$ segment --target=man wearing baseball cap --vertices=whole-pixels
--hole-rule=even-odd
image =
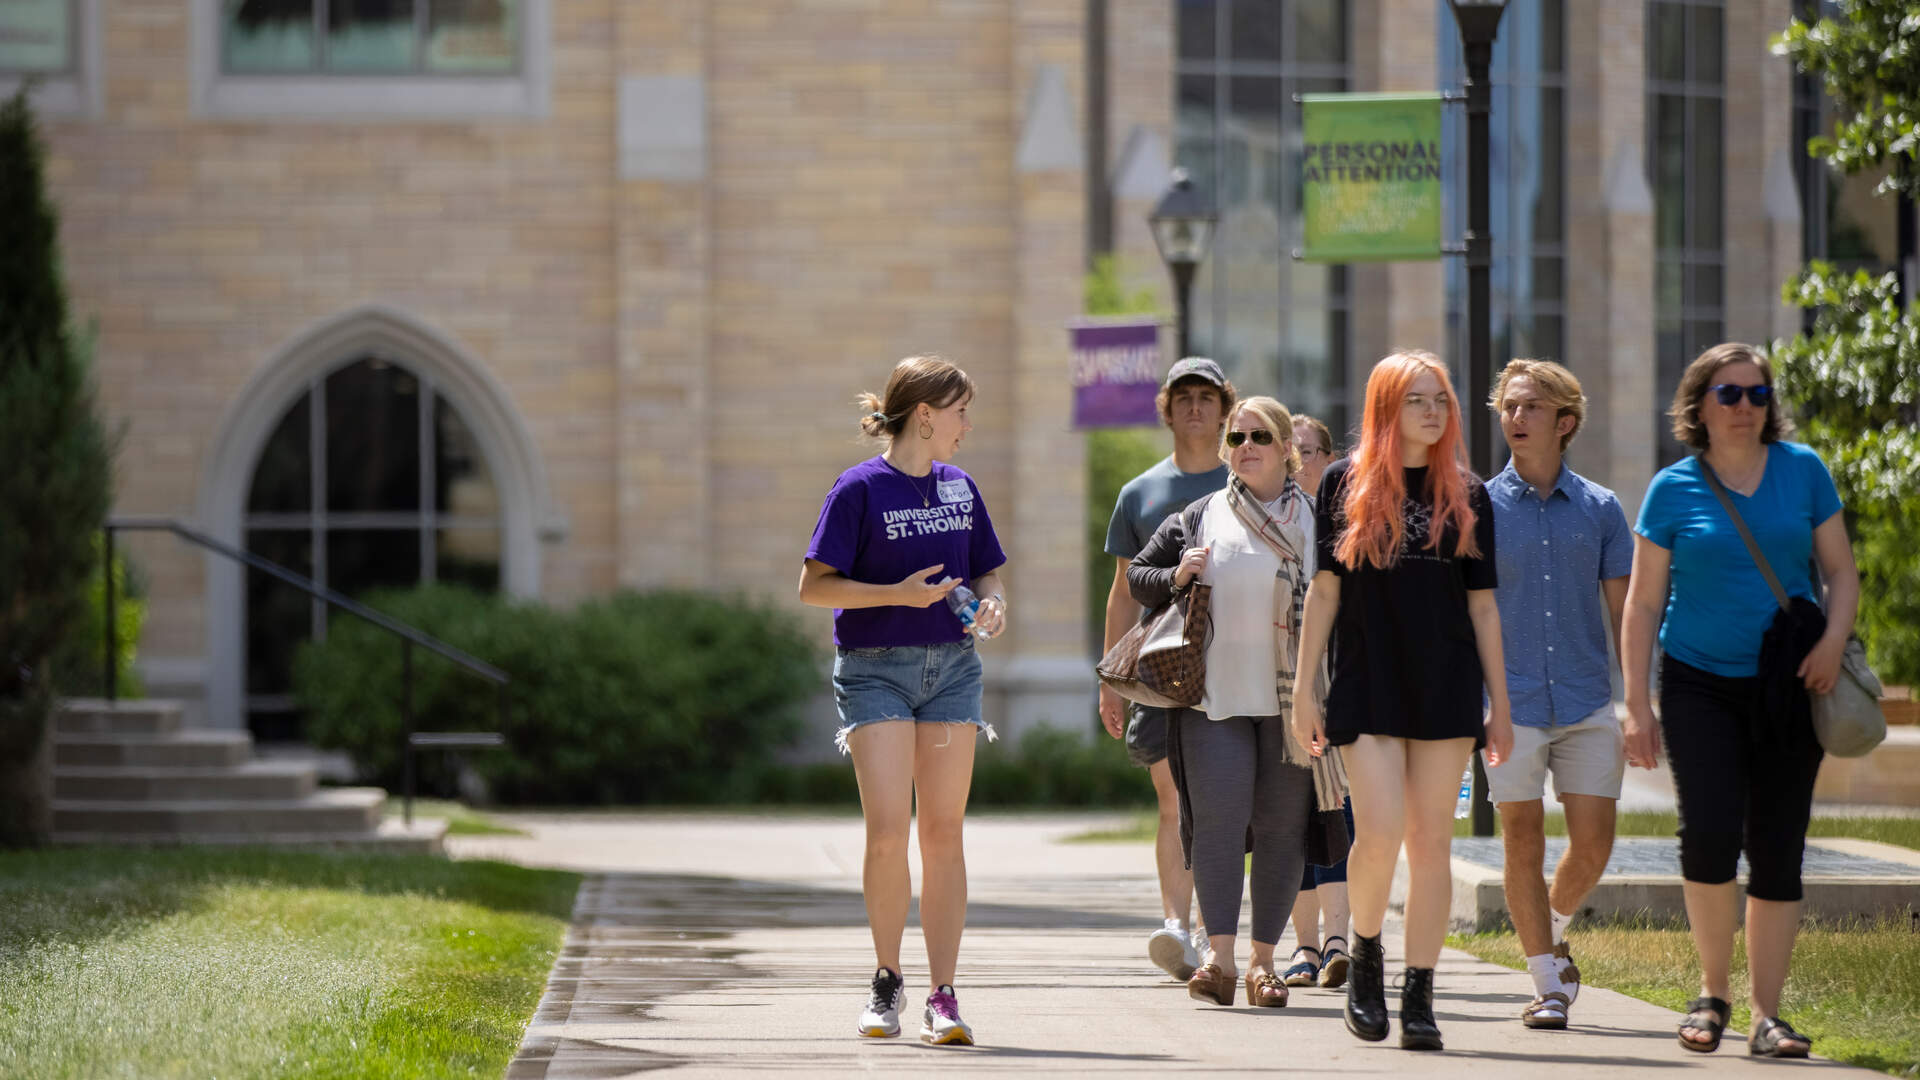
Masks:
[[[1162,421],[1174,434],[1174,452],[1127,483],[1119,493],[1107,533],[1105,551],[1116,558],[1116,569],[1106,606],[1103,654],[1144,614],[1127,587],[1126,568],[1165,518],[1184,509],[1195,498],[1225,487],[1228,470],[1218,454],[1222,426],[1236,399],[1235,389],[1214,360],[1188,356],[1173,364],[1155,401]],[[1206,932],[1192,921],[1193,874],[1186,868],[1180,841],[1178,798],[1166,756],[1171,711],[1132,704],[1102,685],[1099,709],[1102,723],[1112,738],[1124,738],[1130,761],[1149,770],[1158,801],[1156,859],[1163,904],[1163,926],[1148,937],[1148,954],[1154,963],[1183,983],[1197,967]]]

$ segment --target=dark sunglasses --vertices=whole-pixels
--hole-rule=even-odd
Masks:
[[[1745,386],[1737,384],[1718,384],[1708,388],[1722,406],[1733,407],[1739,402],[1743,394],[1752,406],[1763,409],[1767,407],[1772,397],[1772,388],[1764,384]]]
[[[1237,448],[1243,445],[1250,437],[1255,444],[1261,446],[1269,446],[1274,443],[1275,437],[1271,431],[1264,429],[1255,429],[1251,431],[1231,431],[1226,434],[1225,439],[1226,445],[1231,448]]]

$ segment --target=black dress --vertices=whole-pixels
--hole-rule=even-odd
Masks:
[[[1492,504],[1481,481],[1469,483],[1469,504],[1474,513],[1478,558],[1455,557],[1457,533],[1449,526],[1437,551],[1426,548],[1433,511],[1425,467],[1405,469],[1407,528],[1397,563],[1388,570],[1364,562],[1352,570],[1340,564],[1333,553],[1345,523],[1344,498],[1351,465],[1349,458],[1331,463],[1323,475],[1316,513],[1317,569],[1333,571],[1340,579],[1340,600],[1330,643],[1332,679],[1324,720],[1331,745],[1350,745],[1360,734],[1426,740],[1472,737],[1477,748],[1484,746],[1483,673],[1466,598],[1469,589],[1494,589],[1497,584]]]

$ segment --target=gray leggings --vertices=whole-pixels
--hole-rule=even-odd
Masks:
[[[1257,943],[1277,943],[1296,898],[1304,867],[1306,824],[1314,800],[1310,769],[1288,764],[1283,760],[1284,720],[1278,717],[1211,720],[1195,710],[1182,714],[1177,728],[1191,813],[1191,863],[1203,920],[1210,934],[1235,934],[1238,926],[1249,827],[1252,833],[1252,936]]]

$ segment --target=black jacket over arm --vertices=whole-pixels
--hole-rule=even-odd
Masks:
[[[1168,516],[1157,528],[1142,550],[1132,559],[1126,572],[1129,590],[1134,599],[1150,612],[1163,607],[1175,597],[1174,576],[1183,552],[1192,544],[1190,537],[1197,536],[1200,516],[1214,493],[1208,493],[1193,501],[1182,511]]]

